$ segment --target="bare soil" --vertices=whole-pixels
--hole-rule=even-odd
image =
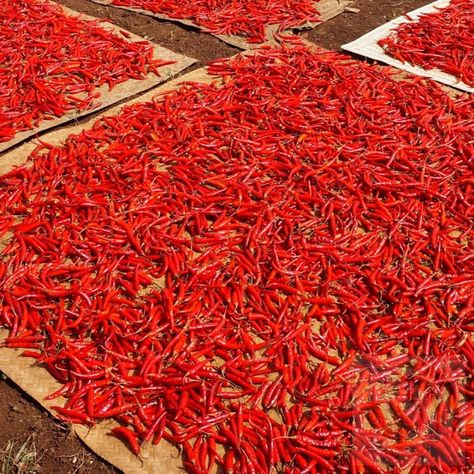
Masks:
[[[32,400],[9,381],[2,377],[0,383],[0,474],[27,473],[35,472],[49,474],[95,474],[118,473],[119,471],[101,460],[82,445],[66,426],[54,420]],[[209,35],[203,34],[194,29],[170,22],[160,21],[150,17],[115,8],[101,6],[86,0],[56,0],[60,3],[74,10],[98,17],[105,18],[124,28],[172,50],[196,58],[199,62],[195,67],[201,67],[211,60],[236,54],[238,50]],[[378,0],[356,0],[351,7],[359,9],[359,13],[344,13],[310,31],[303,32],[304,36],[311,41],[328,49],[339,50],[341,45],[355,39],[382,24],[402,14],[427,4],[430,0],[389,0],[382,2]],[[2,470],[2,465],[7,459],[13,467],[8,471]],[[10,462],[20,452],[21,456]],[[19,450],[25,444],[24,451]]]

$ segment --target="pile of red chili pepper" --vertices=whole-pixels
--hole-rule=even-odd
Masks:
[[[52,3],[33,0],[0,0],[0,142],[10,141],[18,132],[29,130],[38,126],[45,120],[63,116],[66,112],[87,110],[98,96],[96,89],[103,85],[114,86],[129,79],[143,79],[150,72],[158,73],[158,67],[167,63],[153,58],[153,45],[148,42],[131,42],[103,28],[98,21],[86,21],[64,13],[61,7]]]
[[[438,11],[424,14],[417,19],[400,25],[387,37],[378,42],[384,49],[387,54],[402,62],[406,62],[421,67],[426,70],[437,69],[454,76],[469,86],[474,86],[474,0],[451,0],[449,6]]]
[[[142,442],[158,443],[163,438],[182,447],[184,467],[191,473],[206,473],[219,466],[229,473],[291,472],[296,473],[464,472],[473,461],[474,409],[474,236],[473,99],[451,98],[435,85],[421,80],[397,81],[377,68],[332,52],[314,52],[301,45],[270,48],[213,63],[208,70],[217,77],[213,84],[189,83],[148,103],[130,105],[120,115],[102,118],[89,130],[69,138],[64,146],[37,149],[28,164],[0,178],[0,231],[4,244],[0,259],[1,322],[10,332],[5,344],[37,359],[63,386],[49,398],[64,394],[68,401],[55,409],[63,420],[90,425],[112,417],[122,425],[112,431],[138,455]]]
[[[320,17],[316,7],[317,0],[243,0],[219,2],[212,0],[194,0],[190,1],[168,0],[112,0],[112,5],[122,7],[134,8],[144,10],[174,19],[184,19],[192,21],[195,25],[212,34],[244,36],[249,43],[262,43],[267,40],[266,29],[271,25],[278,25],[280,30],[299,27],[309,22],[318,22]]]

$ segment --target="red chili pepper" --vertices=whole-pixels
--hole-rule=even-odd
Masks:
[[[140,452],[140,447],[136,436],[134,432],[125,427],[116,427],[111,430],[111,433],[115,436],[127,442],[130,448],[134,454],[138,456]]]

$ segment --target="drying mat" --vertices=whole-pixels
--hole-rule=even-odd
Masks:
[[[183,474],[181,458],[177,449],[163,438],[157,446],[146,444],[142,446],[140,457],[136,457],[119,439],[109,435],[111,427],[120,426],[112,421],[107,420],[91,428],[81,425],[73,424],[72,429],[83,442],[96,454],[121,470],[126,474]],[[43,398],[60,388],[61,384],[42,367],[34,364],[36,360],[19,356],[23,350],[0,347],[0,370],[25,392],[39,403],[54,416],[55,412],[50,406],[64,405],[66,399],[62,397],[49,401]],[[177,88],[183,81],[207,83],[216,81],[215,77],[208,75],[204,67],[174,79],[125,104],[114,107],[103,114],[78,125],[71,125],[51,132],[41,137],[42,141],[55,145],[63,144],[69,134],[77,134],[86,129],[102,117],[117,114],[124,106],[128,106],[134,103],[149,101],[158,93],[167,91]],[[4,155],[0,161],[0,174],[7,172],[17,165],[24,164],[31,153],[39,143],[34,139],[11,151]],[[4,340],[9,332],[0,328],[0,341]]]
[[[109,106],[126,98],[147,90],[160,83],[165,81],[174,76],[197,61],[194,59],[177,53],[157,45],[153,49],[153,58],[168,61],[174,61],[173,64],[166,65],[158,69],[160,75],[158,76],[153,73],[149,73],[145,79],[140,80],[134,79],[130,79],[117,85],[110,91],[107,85],[103,85],[95,90],[101,95],[94,100],[92,108],[78,113],[73,111],[67,113],[60,117],[49,120],[43,120],[40,126],[33,129],[24,131],[16,134],[14,138],[8,142],[0,143],[0,153],[34,135],[43,131]],[[118,36],[126,39],[131,42],[146,41],[145,39],[107,22],[100,22],[101,28],[112,32]],[[82,20],[90,20],[97,21],[97,18],[81,14],[62,6],[61,7],[66,15],[78,17]],[[0,161],[5,160],[4,156],[0,155]],[[126,38],[122,32],[125,32]]]
[[[128,474],[151,474],[160,473],[167,474],[182,473],[180,458],[178,450],[165,440],[161,440],[159,447],[151,447],[151,445],[143,445],[139,459],[116,438],[107,434],[117,423],[106,421],[92,428],[79,425],[72,425],[72,429],[81,440],[93,451],[101,457]],[[62,386],[44,369],[34,365],[34,359],[20,357],[21,350],[0,348],[0,370],[17,385],[32,397],[54,416],[54,411],[50,407],[58,404],[62,405],[65,399],[61,397],[49,401],[43,399],[48,395]],[[0,341],[6,337],[7,330],[0,330]]]
[[[87,446],[98,455],[128,474],[171,474],[183,472],[181,459],[176,448],[162,438],[158,446],[143,445],[140,458],[134,456],[128,448],[118,439],[109,435],[110,429],[118,424],[111,421],[105,421],[91,429],[80,425],[72,425],[72,429]],[[51,410],[51,406],[62,405],[65,399],[61,397],[51,401],[44,400],[45,396],[57,390],[61,386],[43,367],[35,365],[34,359],[19,356],[22,350],[0,347],[0,371],[4,372],[12,381],[44,407],[54,416],[55,412]],[[208,75],[205,69],[201,68],[174,79],[133,100],[109,110],[100,116],[78,125],[71,125],[51,132],[42,137],[42,141],[55,145],[62,145],[69,134],[77,134],[86,129],[90,128],[93,123],[103,117],[116,114],[125,106],[135,103],[149,101],[157,94],[176,89],[183,82],[192,82],[209,83],[218,81],[215,77]],[[0,161],[0,174],[7,172],[15,166],[24,164],[33,150],[38,144],[35,139],[6,154],[6,160]],[[8,334],[7,330],[0,329],[0,341],[4,340]],[[304,42],[315,49],[323,50],[310,42]],[[397,76],[401,79],[406,79],[406,75],[402,73]],[[453,93],[452,89],[445,88],[448,93]]]
[[[354,0],[321,0],[314,3],[320,15],[320,21],[316,22],[309,22],[290,29],[292,30],[301,30],[307,28],[313,28],[343,12]],[[191,20],[183,19],[171,18],[165,15],[153,13],[147,10],[137,8],[113,5],[113,0],[91,0],[94,2],[103,5],[122,9],[140,13],[163,20],[179,23],[199,29],[202,28]],[[261,44],[251,44],[246,41],[244,37],[236,35],[228,35],[212,34],[217,38],[231,45],[241,49],[245,49],[253,47],[261,46]],[[266,29],[266,34],[267,40],[271,40],[278,29],[278,25],[268,25]]]
[[[469,86],[458,79],[457,77],[436,69],[426,70],[420,67],[399,61],[384,52],[383,48],[377,44],[379,40],[388,36],[389,32],[401,24],[411,22],[403,16],[381,26],[352,42],[342,46],[342,49],[385,63],[411,73],[421,76],[428,77],[439,82],[466,92],[474,92],[474,88]],[[450,0],[440,0],[413,11],[408,14],[411,18],[416,19],[423,14],[434,12],[441,8],[447,7],[450,3]]]

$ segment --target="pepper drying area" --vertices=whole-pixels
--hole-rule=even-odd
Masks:
[[[154,86],[195,62],[190,58],[160,47],[117,27],[63,8],[52,2],[20,1],[2,4],[2,40],[0,80],[2,85],[0,117],[0,152],[5,150],[44,130],[61,124],[112,104]]]
[[[6,379],[0,383],[0,449],[3,472],[250,473],[280,472],[297,473],[467,473],[472,471],[474,426],[474,98],[470,95],[337,52],[341,45],[424,3],[380,4],[367,1],[304,34],[305,41],[280,32],[278,42],[242,52],[209,35],[145,15],[84,1],[64,1],[66,6],[93,16],[108,16],[115,25],[175,53],[175,59],[194,57],[200,62],[191,70],[125,103],[54,129],[0,155],[0,279],[2,288],[0,368]]]
[[[345,50],[365,56],[415,74],[431,78],[442,83],[467,92],[474,92],[474,45],[472,39],[474,35],[474,2],[467,0],[438,0],[385,24],[350,43],[342,46]]]

